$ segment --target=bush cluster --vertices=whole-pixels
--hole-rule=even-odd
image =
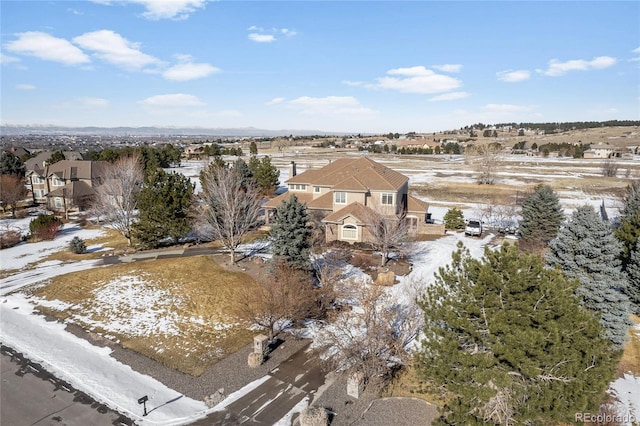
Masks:
[[[45,214],[40,214],[30,222],[31,236],[37,240],[53,240],[62,228],[62,222],[57,216]]]

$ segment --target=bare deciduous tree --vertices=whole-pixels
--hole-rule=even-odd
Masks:
[[[257,281],[255,285],[248,285],[238,289],[233,309],[235,315],[267,331],[271,341],[287,321],[295,321],[318,315],[318,305],[316,301],[316,292],[308,274],[285,265],[275,265],[272,273],[266,275]]]
[[[389,259],[393,251],[403,253],[409,241],[408,225],[404,214],[396,215],[386,215],[378,208],[372,205],[370,209],[366,209],[364,220],[368,231],[371,237],[370,242],[375,249],[381,252],[381,266],[385,265]]]
[[[604,177],[615,177],[617,174],[619,168],[619,164],[613,159],[609,159],[605,160],[602,164],[601,170]]]
[[[2,174],[0,177],[0,201],[2,204],[3,212],[6,211],[7,206],[11,206],[12,217],[15,218],[16,211],[18,202],[24,199],[27,194],[27,190],[24,184],[24,180],[21,176],[12,174]]]
[[[399,303],[391,298],[382,286],[368,285],[352,281],[342,297],[355,302],[353,309],[343,311],[333,323],[327,325],[318,335],[317,341],[324,349],[324,358],[330,367],[347,372],[349,375],[358,373],[362,375],[365,386],[380,387],[390,379],[396,371],[408,362],[412,356],[407,349],[420,329],[422,316],[414,298],[410,303]]]
[[[202,176],[203,191],[202,196],[205,205],[201,212],[201,221],[203,225],[201,232],[205,235],[215,240],[220,240],[224,247],[230,251],[230,260],[232,265],[236,263],[235,251],[244,238],[257,223],[261,206],[261,198],[258,190],[253,183],[247,184],[246,179],[234,168],[212,166]]]
[[[131,246],[131,232],[136,214],[138,195],[142,188],[143,178],[143,167],[139,156],[135,155],[131,157],[121,157],[113,163],[106,166],[101,183],[95,190],[96,194],[91,210],[99,219],[109,224],[127,240]]]
[[[500,156],[501,146],[496,143],[492,143],[488,144],[480,145],[471,150],[469,150],[479,157],[476,164],[476,169],[478,173],[477,182],[480,184],[493,184],[495,181],[495,177],[496,169],[500,160]]]

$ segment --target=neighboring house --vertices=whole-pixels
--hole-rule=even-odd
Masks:
[[[189,145],[184,149],[183,156],[188,159],[199,159],[204,155],[205,151],[205,149],[203,145]]]
[[[3,149],[3,151],[8,152],[19,158],[20,158],[31,155],[29,151],[22,147],[10,147]]]
[[[589,150],[584,151],[583,156],[585,159],[604,158],[602,159],[610,158],[614,152],[614,148],[607,144],[599,144],[595,145],[591,145]]]
[[[327,242],[335,241],[362,242],[371,240],[367,228],[372,209],[387,216],[402,217],[408,222],[410,233],[414,235],[425,234],[441,234],[445,232],[442,226],[429,223],[428,204],[408,194],[408,178],[404,175],[365,157],[352,159],[338,159],[319,169],[310,169],[298,175],[292,161],[290,177],[287,181],[288,191],[264,204],[266,222],[268,223],[282,201],[295,194],[300,202],[304,203],[310,213],[317,212],[323,217],[322,221],[325,225]]]
[[[29,159],[25,162],[25,166],[27,171],[36,171],[41,172],[45,169],[47,165],[47,161],[52,157],[53,151],[44,151]],[[66,161],[67,160],[83,160],[82,156],[79,152],[75,151],[62,151]]]
[[[104,168],[109,163],[101,161],[63,160],[43,168],[38,167],[34,170],[28,170],[26,176],[27,180],[32,191],[34,202],[45,205],[53,211],[66,212],[76,210],[84,210],[95,193],[94,188],[100,183]]]

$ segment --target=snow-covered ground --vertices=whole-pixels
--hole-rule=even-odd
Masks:
[[[41,262],[48,254],[67,249],[69,242],[75,235],[86,240],[101,235],[100,230],[85,230],[73,224],[66,224],[62,234],[53,241],[34,243],[22,243],[14,247],[0,251],[0,267],[2,271],[12,270],[11,274],[0,281],[0,340],[42,365],[52,373],[102,403],[126,415],[141,425],[172,425],[183,424],[205,415],[209,411],[204,403],[187,398],[152,378],[138,373],[111,357],[108,349],[97,347],[65,331],[63,324],[46,321],[34,312],[32,301],[16,290],[33,284],[42,283],[54,276],[101,266],[101,262],[93,260],[74,262]],[[406,303],[434,279],[434,273],[441,267],[449,264],[458,241],[462,241],[474,257],[481,257],[485,245],[490,244],[488,233],[481,239],[465,237],[462,233],[451,233],[435,241],[417,243],[411,260],[413,269],[410,275],[400,278],[400,283],[387,289],[393,301]],[[627,375],[613,382],[610,389],[620,401],[620,411],[637,417],[640,413],[640,378]],[[578,199],[598,207],[603,199],[590,199],[579,194],[565,194],[560,200],[569,214]],[[199,186],[198,175],[203,163],[192,162],[175,170],[187,175]],[[26,234],[31,217],[20,220],[0,220],[0,227],[9,226],[16,227]],[[435,221],[441,221],[449,207],[432,202],[430,211]],[[137,399],[145,394],[149,396],[150,415],[142,418]],[[254,382],[228,397],[222,404],[228,404],[233,400],[247,393],[258,384]],[[612,198],[605,200],[610,216],[614,216],[619,202]],[[480,206],[471,205],[462,210],[466,217],[477,216]],[[429,178],[424,170],[411,175],[412,182]],[[280,183],[289,177],[288,167],[280,168]],[[303,409],[302,404],[286,416],[280,424],[289,424],[292,413]],[[351,270],[352,277],[361,274],[358,270]],[[88,247],[94,251],[103,247]],[[107,329],[107,324],[96,324]]]

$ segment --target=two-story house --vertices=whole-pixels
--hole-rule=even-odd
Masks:
[[[391,217],[401,217],[406,220],[411,234],[428,234],[445,232],[439,227],[428,223],[428,204],[408,194],[408,177],[374,161],[367,157],[360,157],[352,159],[346,158],[336,160],[321,168],[307,170],[299,174],[295,173],[295,163],[291,166],[290,177],[286,182],[289,191],[269,201],[264,206],[267,223],[283,200],[288,199],[291,194],[295,194],[300,202],[305,204],[309,212],[319,212],[323,217],[322,221],[325,225],[327,242],[335,241],[360,242],[371,240],[367,228],[372,211]]]
[[[65,160],[53,164],[27,171],[26,178],[31,187],[34,201],[39,204],[45,204],[50,210],[67,212],[74,210],[83,210],[95,193],[93,188],[99,184],[107,162],[101,161]]]

